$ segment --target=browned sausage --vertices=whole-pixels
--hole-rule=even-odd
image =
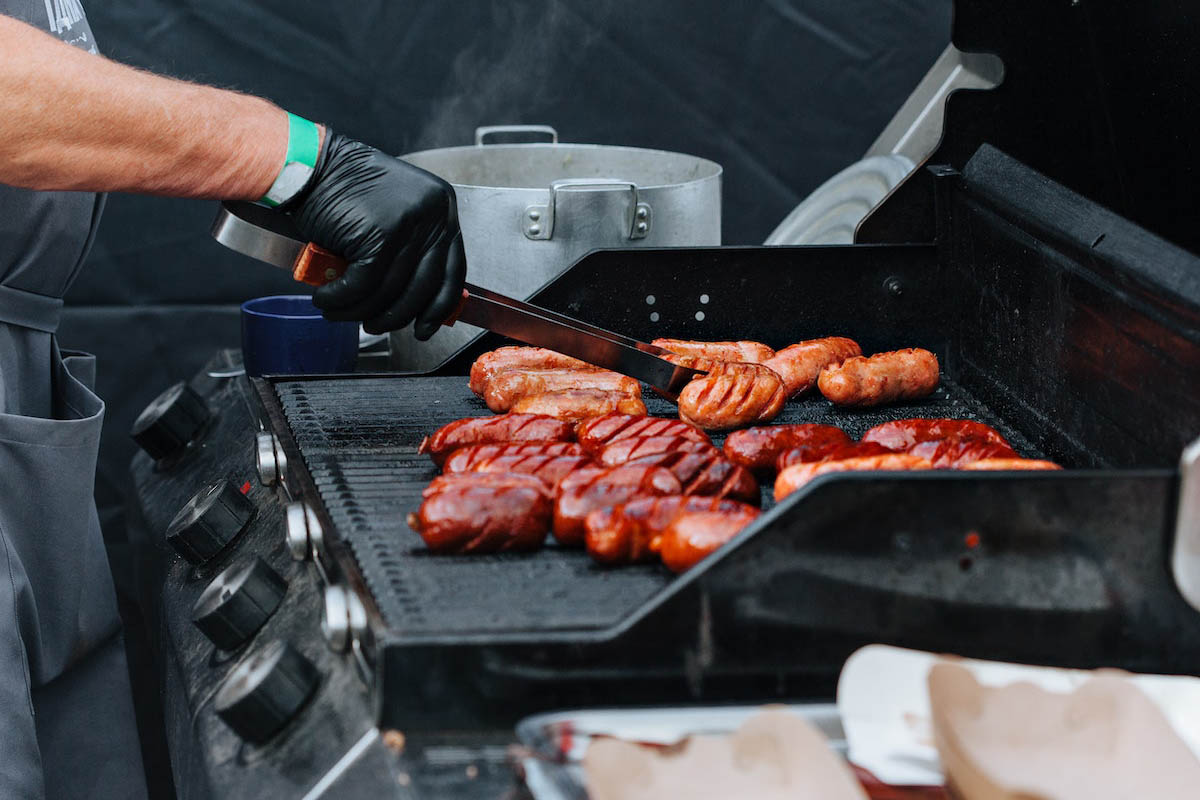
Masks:
[[[584,523],[590,511],[614,506],[642,496],[675,495],[682,493],[682,486],[669,470],[651,465],[624,465],[612,468],[596,468],[586,467],[574,471],[560,482],[554,507],[553,532],[556,539],[564,545],[582,545],[584,540]]]
[[[861,349],[855,340],[844,337],[826,337],[801,342],[784,348],[762,363],[780,375],[784,382],[789,398],[794,397],[810,389],[815,385],[822,370],[828,366],[839,364],[846,359],[861,355]]]
[[[799,449],[823,452],[850,444],[852,440],[842,429],[833,426],[807,423],[754,427],[730,433],[723,444],[723,453],[730,460],[762,476],[771,474],[779,455],[787,450]]]
[[[659,550],[663,563],[674,572],[682,572],[690,568],[715,551],[735,536],[759,515],[758,509],[745,507],[732,511],[695,511],[678,514],[665,529],[659,538]]]
[[[585,455],[508,455],[493,458],[479,463],[474,467],[474,471],[486,473],[513,473],[534,475],[544,481],[551,487],[556,487],[561,480],[573,471],[594,463],[590,457]]]
[[[553,511],[553,502],[549,491],[541,480],[531,475],[459,475],[439,477],[440,485],[426,489],[424,501],[417,512],[408,515],[408,524],[419,533],[429,550],[440,553],[486,553],[537,549],[543,542],[549,529]]]
[[[477,464],[502,456],[526,456],[530,455],[567,456],[581,456],[586,454],[582,446],[575,442],[537,442],[528,444],[496,444],[467,446],[454,451],[444,462],[443,471],[447,473],[472,472]]]
[[[775,352],[767,345],[753,341],[732,341],[710,342],[664,338],[652,340],[651,344],[679,355],[721,361],[760,363],[774,356]]]
[[[918,347],[876,354],[870,357],[851,357],[839,365],[824,368],[818,379],[818,387],[824,396],[837,405],[866,407],[927,396],[935,390],[939,381],[939,367],[937,357],[931,352]]]
[[[979,438],[999,444],[1008,444],[1001,434],[986,424],[971,420],[938,418],[912,418],[887,422],[868,429],[860,439],[864,442],[876,442],[892,450],[904,452],[915,445],[923,442],[954,437],[968,437]]]
[[[796,448],[780,453],[776,463],[776,470],[781,471],[794,464],[832,461],[880,455],[885,455],[894,452],[874,442],[852,442],[852,443],[824,449],[812,448]]]
[[[423,439],[418,448],[418,453],[427,453],[439,467],[453,451],[463,447],[481,444],[521,443],[563,441],[572,441],[574,437],[573,427],[568,423],[544,415],[526,414],[507,414],[498,416],[460,419],[446,424],[429,436]]]
[[[704,452],[666,452],[639,458],[627,463],[661,466],[671,470],[683,487],[683,495],[726,497],[757,506],[762,502],[758,483],[748,470],[727,460],[716,450]]]
[[[764,366],[748,363],[718,362],[707,374],[696,377],[685,386],[679,397],[679,414],[681,419],[706,430],[725,430],[773,420],[781,411],[788,398],[782,380],[775,372]]]
[[[694,426],[680,420],[612,413],[582,422],[577,427],[576,432],[579,443],[589,452],[597,453],[609,443],[629,438],[668,436],[682,436],[699,442],[710,443],[708,435]]]
[[[984,459],[1017,459],[1021,457],[1008,445],[970,436],[955,436],[940,440],[922,442],[910,448],[907,452],[912,455],[928,459],[935,469],[956,469]]]
[[[532,369],[508,369],[496,373],[487,384],[483,397],[489,409],[498,412],[507,412],[521,397],[571,389],[595,389],[621,392],[631,397],[641,398],[640,385],[635,379],[605,370],[593,370],[589,371],[559,368],[542,370]]]
[[[592,389],[569,389],[521,397],[513,405],[511,411],[515,413],[534,413],[543,414],[572,423],[614,412],[639,415],[646,415],[646,408],[640,396],[630,396],[627,392]]]
[[[652,560],[657,557],[660,534],[682,512],[697,511],[731,512],[743,508],[742,504],[732,500],[713,497],[682,496],[640,498],[608,509],[599,509],[589,513],[585,522],[585,542],[589,555],[598,562],[608,564],[627,564]]]
[[[582,361],[544,348],[517,346],[506,346],[483,354],[476,359],[470,370],[469,389],[481,398],[491,377],[500,371],[513,368],[524,368],[541,369],[566,368],[590,370],[596,368]]]
[[[684,452],[718,453],[717,448],[708,441],[698,441],[690,437],[678,435],[624,438],[610,443],[594,454],[597,462],[604,466],[616,466],[642,457],[677,451]]]
[[[1054,462],[1044,460],[1017,458],[989,458],[976,461],[964,465],[959,469],[975,471],[1026,470],[1058,470],[1063,468]]]
[[[901,471],[931,469],[932,465],[928,460],[907,454],[892,453],[888,454],[845,459],[834,461],[795,464],[781,471],[777,476],[774,488],[775,499],[779,501],[816,477],[830,472],[853,471],[891,470]]]

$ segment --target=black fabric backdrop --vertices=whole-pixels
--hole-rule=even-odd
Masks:
[[[725,167],[723,238],[727,244],[759,243],[809,190],[860,157],[950,39],[950,0],[658,0],[557,0],[299,2],[295,0],[95,0],[85,5],[101,48],[111,58],[149,70],[262,95],[304,116],[394,153],[469,143],[478,124],[552,123],[565,141],[635,145],[687,152],[712,159]],[[67,346],[90,350],[100,356],[99,391],[109,404],[96,492],[107,537],[122,539],[128,462],[135,448],[126,433],[139,410],[169,383],[191,376],[218,347],[238,346],[238,303],[253,296],[297,291],[285,274],[231,254],[208,238],[213,203],[133,196],[112,196],[88,265],[69,296],[59,339]]]

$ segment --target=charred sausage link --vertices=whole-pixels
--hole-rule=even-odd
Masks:
[[[476,465],[501,456],[521,456],[536,455],[559,456],[582,456],[586,453],[577,442],[536,442],[525,444],[492,444],[467,446],[454,451],[444,462],[443,469],[444,473],[458,473],[474,471]]]
[[[1007,445],[1008,443],[998,431],[983,423],[971,420],[939,418],[912,418],[887,422],[868,429],[860,439],[864,442],[876,442],[894,451],[908,451],[912,446],[926,441],[941,440],[953,437],[967,437],[980,438],[994,443]]]
[[[933,392],[939,381],[939,367],[937,357],[931,352],[918,347],[876,354],[870,357],[852,357],[835,366],[825,367],[818,379],[818,387],[824,396],[837,405],[869,407],[886,403],[923,397]]]
[[[549,490],[541,480],[531,475],[458,474],[438,477],[424,492],[425,498],[418,511],[408,515],[408,525],[418,532],[430,550],[439,553],[487,553],[538,549],[543,542],[552,520],[553,502]]]
[[[681,513],[692,511],[734,512],[744,507],[737,501],[713,497],[683,496],[668,496],[637,499],[608,509],[599,509],[589,513],[585,522],[585,542],[589,555],[598,562],[606,564],[622,564],[636,563],[656,559],[661,532]]]
[[[667,436],[681,436],[698,442],[711,443],[708,435],[694,426],[677,419],[668,419],[619,413],[612,413],[579,423],[576,432],[579,443],[589,452],[597,453],[610,443],[625,439],[633,438]]]
[[[1061,466],[1054,462],[1045,460],[1018,458],[989,458],[978,460],[964,465],[959,469],[972,471],[1029,470],[1061,470]]]
[[[912,455],[928,459],[935,469],[956,469],[984,459],[1020,459],[1019,454],[1008,445],[970,436],[963,437],[955,436],[940,440],[922,442],[910,448],[907,452]]]
[[[664,338],[652,340],[651,344],[682,356],[719,361],[727,361],[753,363],[760,363],[774,356],[775,352],[767,345],[753,341],[730,341],[710,342]]]
[[[694,511],[682,513],[676,516],[662,533],[659,540],[659,550],[663,563],[674,572],[682,572],[690,568],[725,544],[756,518],[759,513],[758,509],[746,506],[733,511]]]
[[[844,459],[835,461],[814,462],[794,464],[781,471],[777,476],[774,488],[775,499],[779,501],[810,481],[820,475],[832,472],[851,471],[901,471],[931,469],[932,465],[927,459],[900,453]]]
[[[527,396],[574,389],[592,389],[621,392],[632,398],[641,398],[640,385],[635,379],[605,370],[560,369],[511,369],[497,372],[486,385],[483,397],[489,409],[498,412],[506,412],[520,399]]]
[[[506,346],[480,355],[470,368],[469,387],[472,392],[482,397],[488,382],[495,374],[503,370],[515,368],[550,369],[555,368],[566,368],[588,370],[596,368],[582,361],[545,348],[518,346]]]
[[[684,452],[676,451],[638,458],[627,463],[660,466],[671,470],[683,487],[683,495],[726,497],[756,506],[762,502],[758,483],[748,470],[727,460],[718,452]]]
[[[554,507],[553,534],[559,542],[566,545],[582,545],[584,541],[584,525],[587,515],[593,510],[611,507],[642,496],[676,495],[682,493],[682,486],[669,470],[651,465],[623,465],[612,468],[599,468],[585,467],[572,472],[560,482]]]
[[[810,389],[815,385],[822,370],[827,366],[836,365],[849,358],[862,355],[861,349],[855,340],[844,337],[826,337],[801,342],[784,348],[762,363],[780,375],[784,382],[789,398],[794,397]]]
[[[662,436],[632,437],[621,439],[606,445],[595,454],[597,462],[604,466],[616,466],[636,459],[668,452],[717,453],[717,448],[709,442],[696,440],[682,435],[666,435]]]
[[[756,427],[730,433],[724,442],[723,453],[728,459],[762,476],[768,475],[773,471],[778,456],[785,451],[799,449],[821,453],[851,444],[852,440],[842,429],[833,426],[807,423]]]
[[[528,414],[507,414],[497,416],[461,419],[446,424],[429,436],[423,439],[418,448],[418,453],[427,453],[439,467],[454,450],[471,445],[486,444],[570,441],[574,439],[573,427],[568,423],[544,415]]]
[[[706,374],[696,377],[685,386],[679,397],[679,413],[681,419],[707,430],[725,430],[773,420],[781,411],[787,398],[782,378],[769,368],[757,364],[725,362],[719,362]]]
[[[564,478],[572,472],[583,467],[590,466],[594,463],[590,457],[585,455],[510,455],[497,457],[478,463],[474,468],[475,472],[490,473],[512,473],[533,475],[543,480],[552,490]]]
[[[512,406],[511,412],[544,414],[562,420],[575,423],[612,412],[640,415],[646,415],[646,408],[640,396],[632,396],[626,392],[595,389],[569,389],[520,397]]]
[[[854,442],[849,444],[824,449],[812,448],[796,448],[780,453],[776,463],[776,470],[780,472],[794,464],[835,461],[872,456],[887,455],[894,452],[874,442]]]

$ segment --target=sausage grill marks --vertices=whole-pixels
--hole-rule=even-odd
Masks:
[[[742,504],[733,500],[711,497],[683,496],[668,496],[637,499],[611,508],[589,512],[585,522],[585,542],[588,553],[598,562],[611,565],[639,563],[656,559],[659,547],[659,538],[663,530],[681,513],[699,511],[734,513],[746,507]]]
[[[448,423],[423,440],[418,447],[418,453],[427,453],[439,467],[454,450],[471,445],[543,442],[566,442],[574,439],[573,426],[568,423],[548,416],[532,414],[506,414],[497,416],[461,419]]]
[[[554,507],[553,532],[556,539],[564,545],[578,546],[584,544],[584,525],[587,515],[593,510],[612,507],[638,497],[682,494],[682,485],[669,470],[651,465],[627,465],[612,468],[586,467],[574,471],[560,482]]]
[[[774,496],[777,501],[781,500],[818,476],[832,472],[851,471],[902,471],[932,469],[931,463],[926,459],[904,453],[889,453],[891,454],[851,458],[842,460],[794,464],[781,471],[778,475],[774,487]]]
[[[1008,445],[1007,441],[993,428],[983,423],[971,420],[936,418],[913,418],[887,422],[868,429],[860,439],[864,442],[876,442],[892,450],[905,451],[922,442],[942,440],[954,437],[964,438],[969,437],[982,439],[999,444]]]
[[[647,410],[640,396],[632,396],[625,392],[596,389],[568,389],[520,397],[512,406],[511,412],[542,414],[573,423],[612,412],[636,415],[645,415]]]
[[[461,474],[437,478],[424,492],[425,499],[417,512],[408,515],[408,524],[418,533],[432,552],[457,554],[533,550],[542,546],[552,518],[553,502],[550,492],[541,480],[531,475],[498,475]]]
[[[637,459],[667,453],[702,453],[715,455],[720,451],[708,441],[700,441],[681,435],[665,435],[624,438],[610,443],[594,453],[597,462],[604,466],[616,466]]]
[[[782,378],[769,368],[758,364],[726,362],[719,362],[706,374],[697,376],[684,387],[679,396],[679,410],[680,418],[706,430],[725,430],[773,420],[782,410],[787,398]]]
[[[659,552],[665,566],[677,573],[687,570],[724,545],[759,515],[758,509],[744,506],[734,511],[690,511],[677,515],[659,537]]]
[[[520,346],[506,346],[480,355],[471,366],[469,384],[470,390],[478,396],[482,397],[488,382],[498,372],[508,369],[542,369],[565,368],[584,370],[593,370],[597,368],[580,360],[543,348]]]
[[[633,378],[605,370],[583,370],[567,368],[543,369],[515,369],[499,371],[488,381],[482,397],[490,410],[497,412],[507,412],[521,398],[534,395],[567,390],[590,389],[620,392],[632,398],[641,398],[640,384]]]
[[[895,452],[874,442],[860,442],[824,448],[807,447],[794,448],[780,454],[776,462],[776,470],[780,472],[793,464],[835,461],[856,458],[885,455]]]
[[[576,427],[576,436],[579,442],[588,452],[597,453],[609,444],[623,439],[668,436],[680,436],[696,441],[711,444],[708,435],[694,426],[681,420],[631,415],[619,413],[613,413],[582,422]]]
[[[723,453],[729,460],[765,477],[773,472],[777,458],[783,452],[795,449],[811,450],[822,453],[840,447],[852,444],[851,438],[841,429],[833,426],[810,423],[755,427],[733,432],[728,435],[723,446]]]
[[[751,473],[744,468],[729,461],[714,449],[710,452],[667,452],[635,459],[630,464],[659,466],[669,469],[682,484],[682,494],[731,498],[755,506],[762,502],[758,483]]]
[[[512,473],[533,475],[543,480],[551,488],[555,487],[568,475],[578,469],[593,465],[592,459],[585,455],[510,455],[496,457],[476,464],[473,471],[481,473]]]
[[[662,348],[680,356],[717,361],[760,363],[773,357],[776,353],[770,347],[762,343],[753,341],[739,341],[709,342],[663,338],[652,340],[652,345]]]
[[[924,397],[935,390],[939,381],[939,367],[937,357],[931,352],[917,347],[865,356],[847,358],[842,364],[823,368],[818,379],[818,386],[822,394],[836,405],[864,407],[871,407],[887,403]]]
[[[908,449],[909,454],[928,459],[935,469],[956,469],[984,459],[1017,459],[1021,458],[1008,444],[992,442],[984,439],[967,436],[965,437],[950,437],[942,440],[922,442]]]
[[[776,372],[783,379],[789,399],[801,394],[815,386],[822,370],[827,366],[836,365],[849,358],[862,355],[861,349],[855,340],[844,337],[827,337],[805,341],[785,347],[761,363]]]
[[[477,465],[502,456],[520,456],[535,455],[558,456],[582,456],[586,453],[577,442],[536,442],[527,444],[499,444],[475,445],[461,448],[453,452],[445,461],[443,467],[443,473],[459,473],[473,471]]]

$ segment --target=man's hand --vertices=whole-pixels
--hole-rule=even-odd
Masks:
[[[350,264],[342,277],[315,291],[313,301],[330,320],[362,320],[368,333],[379,333],[400,328],[415,320],[414,332],[417,339],[428,340],[460,301],[466,270],[454,191],[448,183],[425,171],[354,140],[326,131],[326,142],[309,187],[285,208],[292,213],[301,233],[315,243],[344,257]]]

